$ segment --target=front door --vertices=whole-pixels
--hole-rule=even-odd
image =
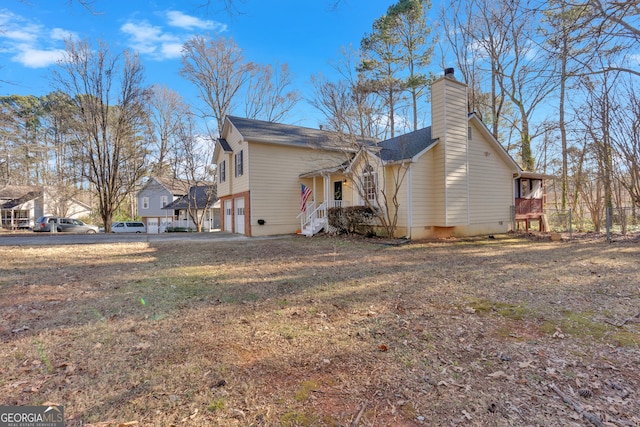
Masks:
[[[244,202],[244,198],[236,198],[235,201],[235,233],[245,234],[245,225]]]
[[[333,197],[335,205],[335,206],[332,207],[341,207],[341,202],[343,199],[342,189],[343,183],[342,181],[338,181],[334,182],[334,192]]]
[[[232,232],[232,224],[233,216],[232,205],[232,201],[230,200],[225,200],[224,203],[224,230],[230,232]]]

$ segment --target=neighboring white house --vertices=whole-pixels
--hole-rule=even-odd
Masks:
[[[468,87],[454,78],[451,69],[431,85],[432,126],[385,141],[361,141],[357,144],[342,140],[339,135],[326,131],[227,116],[213,155],[218,170],[217,193],[222,205],[221,224],[225,230],[252,236],[282,234],[300,232],[311,235],[327,226],[327,212],[328,208],[364,205],[363,197],[379,201],[381,193],[396,194],[398,202],[396,235],[416,239],[446,236],[479,235],[506,232],[513,229],[518,216],[529,215],[533,218],[541,218],[542,212],[524,212],[531,203],[515,203],[523,196],[513,191],[523,182],[541,181],[542,177],[532,173],[524,173],[476,115],[467,111]],[[305,211],[301,213],[301,188],[312,189]],[[400,182],[393,182],[396,176],[404,177]],[[379,209],[394,209],[388,205]]]
[[[17,229],[24,229],[31,228],[34,224],[36,219],[44,215],[61,216],[72,218],[79,218],[90,215],[92,211],[90,196],[86,191],[76,190],[66,195],[52,187],[18,186],[8,185],[0,189],[0,216],[2,228]]]

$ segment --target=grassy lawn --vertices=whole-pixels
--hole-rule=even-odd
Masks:
[[[640,426],[640,243],[635,239],[608,244],[601,240],[566,242],[534,241],[511,236],[488,239],[413,243],[396,246],[360,239],[290,237],[264,240],[137,243],[41,247],[0,247],[0,405],[39,405],[48,402],[64,405],[68,426],[430,426],[453,425],[494,426],[585,426],[597,418],[605,425]]]

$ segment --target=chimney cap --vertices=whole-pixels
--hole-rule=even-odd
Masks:
[[[445,68],[444,72],[446,77],[454,78],[454,75],[455,69],[452,67],[448,68]]]

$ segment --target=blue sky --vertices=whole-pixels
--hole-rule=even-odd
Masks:
[[[195,89],[178,75],[181,44],[195,34],[218,33],[223,36],[233,38],[244,51],[246,59],[263,64],[277,65],[287,63],[294,77],[295,87],[307,98],[313,91],[309,82],[311,75],[319,73],[330,76],[334,73],[330,63],[338,61],[341,47],[351,44],[358,46],[362,37],[370,31],[373,21],[385,12],[394,0],[342,0],[336,9],[332,8],[334,0],[237,0],[241,13],[230,15],[220,8],[221,0],[212,0],[209,8],[201,7],[205,0],[164,1],[128,0],[94,0],[94,7],[98,14],[92,14],[70,0],[4,0],[0,5],[0,95],[43,95],[53,90],[49,76],[64,48],[64,38],[70,36],[93,41],[106,40],[116,53],[126,48],[139,52],[144,65],[148,84],[163,84],[181,94],[187,103],[195,103]],[[306,101],[301,101],[295,112],[287,121],[293,124],[315,127],[322,121],[319,115]]]

